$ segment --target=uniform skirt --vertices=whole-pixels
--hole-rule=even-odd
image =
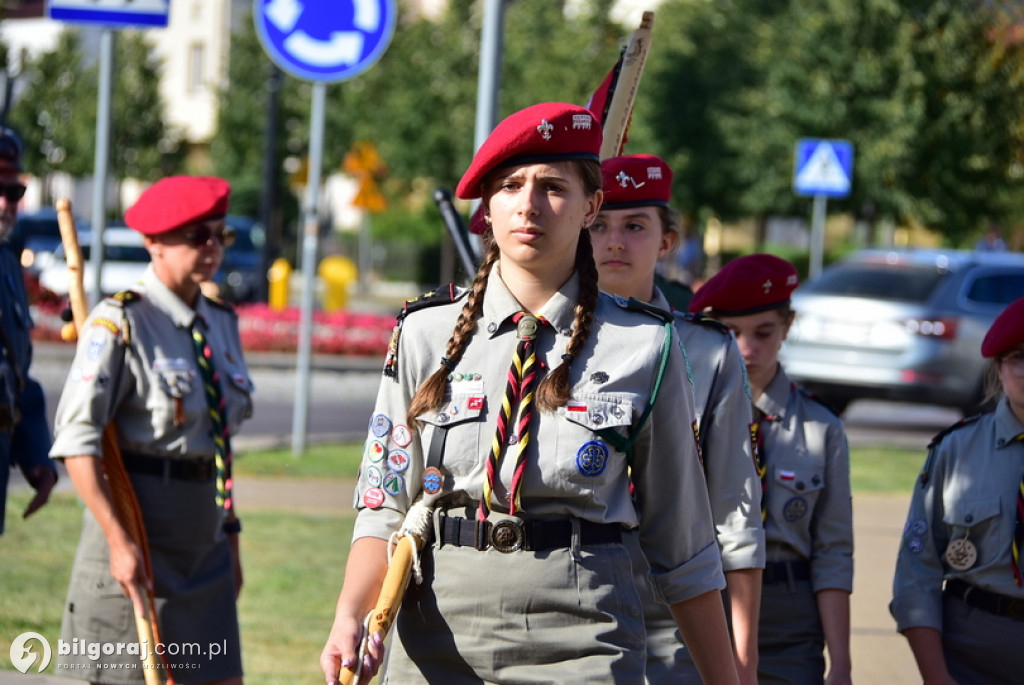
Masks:
[[[398,615],[382,682],[391,685],[419,683],[528,685],[539,684],[643,683],[645,655],[643,617],[631,573],[630,556],[622,544],[607,544],[533,552],[520,550],[512,553],[436,544],[422,556],[423,584],[411,584]]]
[[[214,481],[199,483],[142,475],[131,475],[143,513],[154,571],[157,612],[165,656],[177,683],[198,683],[241,675],[241,650],[234,591],[232,555],[227,537],[222,533],[222,513],[215,503]],[[86,509],[63,618],[61,638],[69,653],[58,653],[58,675],[114,685],[144,683],[144,674],[137,648],[133,655],[127,645],[139,642],[132,606],[110,574],[108,544],[94,516]],[[163,667],[161,657],[157,657],[158,667]]]
[[[816,599],[809,580],[768,583],[763,585],[758,638],[758,677],[760,685],[821,685],[824,680],[825,663],[824,654],[824,638]]]
[[[946,594],[943,599],[943,649],[950,675],[960,684],[983,683],[990,685],[1011,685],[1020,683],[1024,669],[1024,622],[996,615],[979,608],[971,607],[956,597]]]

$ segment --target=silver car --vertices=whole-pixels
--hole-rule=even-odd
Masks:
[[[886,399],[955,407],[967,414],[976,413],[983,400],[981,343],[992,321],[1007,304],[1024,295],[1024,254],[934,250],[863,250],[822,271],[819,277],[799,287],[792,296],[796,318],[781,355],[789,375],[841,413],[852,400],[863,398]]]

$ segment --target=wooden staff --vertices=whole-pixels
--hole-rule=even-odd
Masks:
[[[114,424],[110,422],[105,427],[102,438],[103,466],[116,515],[130,537],[142,552],[145,574],[151,585],[154,581],[150,552],[141,512],[130,478],[124,466]],[[80,333],[88,316],[88,304],[84,284],[83,263],[81,250],[69,199],[59,199],[56,204],[58,222],[69,271],[68,295],[75,329]],[[143,662],[145,685],[161,685],[163,679],[155,657],[156,645],[162,641],[156,621],[150,618],[157,616],[153,594],[144,588],[138,587],[139,593],[145,598],[143,604],[134,606],[138,634],[147,651]],[[173,678],[164,659],[163,665],[168,685],[173,685]]]
[[[607,108],[607,113],[602,122],[603,132],[603,139],[600,155],[602,160],[621,155],[631,117],[636,94],[642,73],[650,48],[655,13],[646,10],[642,16],[641,24],[631,35],[623,55],[622,62]]]

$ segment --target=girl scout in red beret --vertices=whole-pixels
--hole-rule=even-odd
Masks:
[[[996,410],[963,420],[939,434],[929,445],[929,453],[913,494],[896,567],[891,611],[911,648],[925,683],[1020,683],[1024,667],[1024,596],[1021,552],[1024,547],[1024,312],[1024,297],[1010,304],[995,320],[982,343],[981,354],[991,360],[988,370],[992,400],[998,398]]]
[[[57,410],[52,458],[62,459],[86,509],[63,619],[61,640],[83,648],[58,656],[59,667],[75,677],[101,683],[144,683],[141,656],[120,651],[91,653],[85,645],[139,644],[132,603],[143,607],[138,588],[147,586],[142,553],[115,514],[114,497],[104,476],[102,437],[107,424],[113,422],[125,467],[140,507],[151,556],[158,625],[175,682],[241,685],[242,670],[236,600],[242,581],[238,542],[239,524],[231,495],[230,437],[251,411],[252,386],[242,354],[236,315],[229,306],[202,296],[199,285],[213,277],[233,236],[224,221],[230,189],[220,178],[179,176],[163,179],[146,190],[125,215],[128,225],[144,234],[152,262],[136,288],[98,303],[80,332],[77,352]],[[219,645],[218,653],[190,653],[187,644]]]
[[[736,662],[741,683],[757,683],[757,628],[760,599],[760,577],[764,562],[764,535],[760,514],[760,485],[754,465],[751,441],[752,407],[742,358],[731,334],[721,324],[700,315],[675,312],[675,329],[688,357],[696,404],[697,426],[711,506],[728,587],[730,614]],[[652,155],[626,155],[602,161],[604,203],[590,230],[602,290],[648,302],[669,311],[669,303],[654,283],[656,261],[672,251],[678,239],[677,213],[669,207],[673,173],[664,160]],[[646,578],[647,566],[637,548],[634,567],[643,572],[637,583],[644,605],[647,638],[647,683],[701,683],[700,678],[666,607],[655,601]]]
[[[798,281],[796,269],[789,262],[769,254],[756,254],[732,260],[696,292],[689,309],[695,312],[707,311],[734,332],[747,369],[754,405],[763,493],[762,500],[767,559],[763,577],[758,635],[759,651],[759,683],[849,683],[851,669],[849,640],[853,563],[853,532],[848,447],[842,423],[831,411],[789,380],[777,357],[794,317],[789,298]],[[829,653],[829,673],[825,679],[824,647]]]
[[[446,289],[406,306],[400,337],[387,361],[356,492],[359,511],[335,620],[320,662],[328,682],[336,682],[341,666],[355,666],[362,622],[377,597],[387,565],[387,541],[421,493],[440,494],[430,519],[431,540],[421,557],[422,582],[410,584],[392,631],[383,683],[643,683],[645,627],[621,532],[637,527],[656,591],[671,608],[707,683],[736,683],[719,591],[724,582],[690,420],[694,409],[682,370],[683,358],[665,319],[599,292],[588,232],[601,204],[600,127],[586,108],[544,102],[509,116],[491,133],[456,189],[462,199],[481,197],[487,215],[486,257],[469,291]],[[384,651],[380,635],[370,635],[360,683],[376,671]]]

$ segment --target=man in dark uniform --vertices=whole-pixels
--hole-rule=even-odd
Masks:
[[[17,218],[18,204],[26,190],[19,178],[21,146],[13,131],[0,128],[0,533],[3,533],[7,486],[11,468],[17,464],[36,493],[25,512],[26,517],[44,505],[57,479],[57,470],[47,454],[52,440],[45,412],[45,399],[41,386],[28,375],[32,354],[30,331],[32,327],[21,265],[18,257],[7,241]]]

